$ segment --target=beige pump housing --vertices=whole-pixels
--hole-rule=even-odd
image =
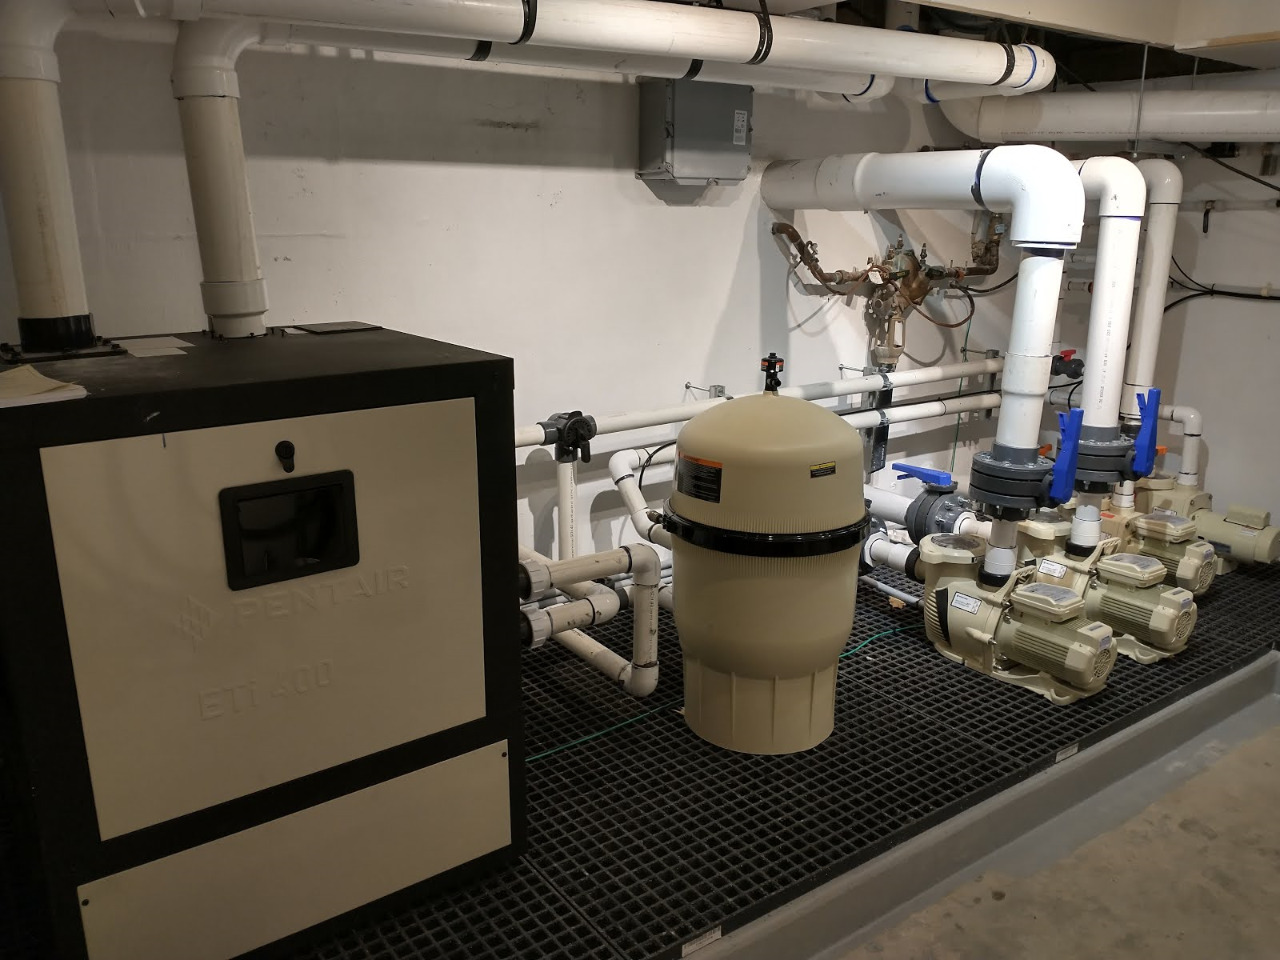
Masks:
[[[1024,565],[1000,587],[987,587],[976,580],[987,545],[978,537],[935,533],[920,542],[920,569],[925,573],[925,624],[928,637],[943,656],[1006,682],[1034,689],[1056,704],[1066,704],[1100,691],[1115,663],[1116,649],[1111,627],[1087,618],[1084,600],[1069,588],[1031,581],[1036,568]]]
[[[1215,580],[1217,573],[1216,555],[1212,544],[1198,538],[1198,528],[1195,521],[1173,513],[1163,512],[1140,514],[1132,509],[1112,507],[1102,513],[1103,533],[1122,539],[1122,550],[1156,558],[1166,569],[1165,582],[1189,590],[1197,597],[1203,596]]]
[[[862,444],[858,435],[835,414],[809,402],[768,392],[732,400],[697,416],[679,432],[675,486],[663,523],[673,536],[674,576],[679,584],[674,613],[684,658],[686,720],[695,734],[719,746],[752,754],[782,754],[814,748],[833,732],[837,660],[851,633],[859,571],[859,549],[868,521],[863,498]]]
[[[1170,512],[1196,521],[1197,537],[1212,544],[1217,554],[1220,569],[1230,569],[1236,564],[1273,563],[1280,559],[1280,528],[1272,525],[1269,511],[1232,504],[1225,515],[1212,511],[1212,495],[1196,488],[1176,484],[1173,478],[1152,476],[1136,482],[1136,506],[1143,514],[1161,511]]]

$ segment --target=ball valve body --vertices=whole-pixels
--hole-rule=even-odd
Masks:
[[[752,754],[779,754],[806,750],[822,742],[833,730],[837,664],[851,632],[859,571],[859,548],[869,522],[863,499],[862,447],[859,435],[833,413],[806,401],[777,395],[777,376],[772,373],[766,393],[734,399],[696,416],[679,432],[675,487],[663,517],[673,539],[673,571],[677,584],[674,615],[684,657],[685,717],[693,732],[717,746]]]

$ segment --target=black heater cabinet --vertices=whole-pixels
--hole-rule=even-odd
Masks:
[[[0,496],[6,518],[0,568],[8,596],[0,623],[0,691],[3,793],[0,859],[45,955],[67,960],[213,960],[271,954],[388,898],[421,897],[511,859],[524,842],[524,803],[516,614],[512,364],[507,358],[371,327],[332,335],[295,330],[237,342],[187,334],[121,355],[38,364],[41,374],[86,388],[83,398],[0,408]]]

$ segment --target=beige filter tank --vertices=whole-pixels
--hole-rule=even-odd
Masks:
[[[833,731],[837,664],[852,627],[859,570],[859,548],[868,523],[863,496],[862,447],[858,434],[833,413],[811,403],[767,392],[728,401],[694,418],[679,433],[675,486],[663,523],[673,536],[676,599],[674,614],[684,656],[685,713],[690,729],[713,744],[745,753],[778,754],[809,750]]]

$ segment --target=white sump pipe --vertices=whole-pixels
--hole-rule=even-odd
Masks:
[[[1136,397],[1146,394],[1153,384],[1171,270],[1174,239],[1183,187],[1183,179],[1176,165],[1164,159],[1146,159],[1137,163],[1146,183],[1148,207],[1142,265],[1134,311],[1120,415],[1125,423],[1136,426],[1141,420]]]
[[[1004,365],[1003,359],[993,358],[875,375],[782,388],[778,394],[814,401],[882,391],[888,389],[1000,373]],[[600,436],[684,422],[713,407],[725,402],[727,398],[716,398],[646,411],[639,411],[596,418],[596,437]],[[546,429],[535,424],[518,428],[515,432],[515,446],[519,447],[548,444]]]
[[[521,561],[533,584],[554,587],[574,598],[574,602],[548,608],[523,611],[531,627],[533,645],[539,645],[549,636],[606,676],[620,682],[625,693],[638,698],[648,696],[656,688],[659,676],[658,649],[658,620],[661,562],[654,548],[645,544],[633,544],[613,550],[562,561],[552,561],[526,548],[520,548]],[[632,654],[630,662],[581,631],[579,627],[605,622],[619,611],[619,598],[613,589],[588,581],[630,572],[634,582],[628,593],[633,611],[633,635]]]
[[[1009,47],[998,43],[776,16],[762,20],[755,13],[672,4],[655,5],[649,0],[541,0],[535,8],[521,0],[493,0],[463,3],[440,0],[119,0],[76,0],[78,10],[122,16],[240,17],[325,26],[335,26],[577,50],[608,50],[625,54],[743,64],[753,61],[777,68],[908,76],[927,74],[933,79],[1012,88],[1052,79],[1052,61],[1045,50],[1026,44]]]
[[[235,338],[264,335],[267,302],[251,208],[243,140],[239,115],[239,87],[235,64],[242,51],[261,38],[261,24],[235,20],[196,20],[182,23],[174,52],[172,88],[178,103],[192,204],[203,274],[201,293],[211,332],[217,336]]]
[[[1062,140],[1071,141],[1126,141],[1135,138],[1202,142],[1222,140],[1241,142],[1273,142],[1280,127],[1280,90],[1149,90],[1145,91],[1040,93],[1022,97],[984,96],[979,99],[946,101],[939,104],[948,121],[965,135],[985,143]]]
[[[66,0],[0,0],[0,198],[5,212],[20,317],[25,321],[64,321],[80,327],[90,341],[92,330],[74,210],[66,144],[59,101],[59,67],[53,44],[73,11]],[[24,340],[34,333],[36,337],[27,347],[38,350],[42,324],[23,325]]]

